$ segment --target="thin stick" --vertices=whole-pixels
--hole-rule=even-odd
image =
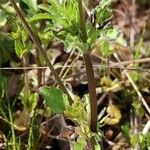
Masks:
[[[46,51],[42,48],[40,39],[36,33],[34,32],[33,31],[29,24],[25,19],[21,10],[21,8],[20,10],[16,4],[15,0],[10,0],[10,1],[12,5],[16,11],[16,12],[18,15],[24,26],[28,32],[33,41],[37,48],[42,54],[45,59],[46,62],[49,68],[52,72],[58,84],[64,92],[68,95],[70,103],[74,102],[73,101],[70,95],[66,89],[57,73],[53,67],[53,66],[50,61],[46,53]]]
[[[63,80],[67,75],[67,74],[72,67],[75,67],[73,65],[76,60],[78,60],[79,56],[78,54],[77,56],[71,63],[68,67],[66,71],[64,73],[62,77]],[[67,66],[66,65],[66,67],[67,67]]]
[[[133,60],[123,61],[121,62],[120,60],[120,63],[117,63],[113,62],[113,64],[110,62],[111,65],[109,66],[116,67],[114,66],[126,65],[134,63],[143,63],[150,62],[150,57],[146,58],[138,59]]]
[[[146,63],[150,62],[150,57],[148,57],[146,58],[136,59],[124,61],[120,61],[120,63],[119,62],[115,62],[110,60],[109,63],[111,67],[121,66],[120,65],[120,64],[124,65],[126,65],[136,63]],[[101,60],[105,62],[107,62],[107,59],[99,56],[93,55],[90,56],[93,58],[94,63],[100,63],[101,61]]]
[[[121,67],[117,66],[103,65],[98,65],[100,64],[94,65],[93,63],[93,68],[99,68],[99,67],[103,68],[107,68],[120,69],[124,69],[133,71],[137,71],[148,72],[150,73],[150,69],[147,69],[143,68],[145,69],[138,67],[134,68],[136,67]],[[34,66],[32,67],[4,67],[0,68],[0,70],[30,70],[37,69],[41,70],[42,69],[46,69],[50,67],[42,67]],[[75,68],[78,66],[73,66],[72,63],[69,65],[65,66],[65,68]],[[57,68],[64,68],[64,66],[60,66]],[[73,60],[74,61],[77,59]],[[84,68],[84,65],[83,66]]]

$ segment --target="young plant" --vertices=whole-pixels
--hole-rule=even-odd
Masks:
[[[83,2],[80,0],[77,2],[74,0],[66,1],[62,1],[60,2],[56,0],[52,0],[48,2],[51,4],[42,4],[38,5],[38,8],[45,11],[42,15],[42,13],[35,15],[30,19],[33,21],[44,18],[51,19],[50,25],[45,28],[49,28],[52,30],[55,36],[63,42],[68,52],[74,48],[78,49],[83,56],[85,62],[88,80],[89,91],[90,99],[90,108],[91,116],[90,114],[89,119],[90,124],[89,126],[92,132],[96,132],[97,130],[97,104],[96,95],[94,74],[90,54],[93,48],[93,47],[98,46],[103,48],[102,51],[103,54],[108,57],[112,52],[113,51],[107,51],[111,49],[109,49],[109,41],[113,41],[112,38],[114,38],[114,33],[117,37],[119,33],[118,30],[113,30],[113,29],[106,26],[105,25],[107,21],[111,18],[110,0],[106,1],[101,1],[99,5],[97,6],[95,10],[96,14],[96,18],[95,23],[91,23],[88,19],[86,21],[86,13],[83,7]],[[98,24],[98,28],[95,26]],[[105,44],[101,45],[101,42]],[[106,37],[104,35],[105,33]],[[104,29],[102,28],[105,27]]]
[[[50,27],[53,31],[54,35],[62,41],[63,41],[65,46],[67,50],[71,51],[74,47],[78,49],[83,56],[84,58],[88,80],[89,91],[90,99],[90,116],[88,117],[89,123],[89,127],[91,132],[97,132],[97,110],[96,89],[94,75],[90,53],[91,52],[93,47],[97,44],[99,47],[99,42],[100,40],[106,43],[102,46],[108,51],[105,44],[110,45],[108,44],[110,39],[102,39],[104,33],[107,33],[108,37],[112,35],[108,33],[112,30],[108,30],[108,28],[104,29],[104,31],[101,29],[96,28],[92,23],[87,20],[85,20],[86,15],[83,6],[83,2],[80,0],[78,0],[78,4],[75,0],[70,1],[66,1],[58,2],[60,1],[51,0],[49,3],[52,5],[40,4],[38,7],[43,10],[47,12],[43,14],[43,18],[47,17],[51,18],[51,23]],[[101,27],[105,21],[110,19],[111,15],[111,12],[109,8],[108,10],[110,3],[110,1],[104,2],[103,0],[98,7],[96,9],[96,15],[97,19],[101,16],[99,20],[96,20],[96,23],[99,23]],[[31,20],[35,20],[41,17],[42,19],[42,17],[41,13],[34,16],[33,16]],[[104,53],[108,56],[112,53],[110,52],[106,52]],[[103,11],[103,15],[99,15],[102,13]],[[76,11],[78,8],[78,12]],[[47,13],[49,13],[49,17],[48,15]]]
[[[53,113],[64,113],[66,109],[65,102],[68,96],[70,104],[72,104],[71,108],[74,110],[72,107],[76,102],[72,100],[71,96],[66,89],[57,73],[49,60],[45,50],[42,46],[42,42],[41,38],[43,34],[42,33],[36,34],[31,27],[37,28],[38,24],[37,22],[46,19],[45,30],[43,31],[49,31],[56,38],[62,41],[64,43],[67,53],[75,49],[79,50],[84,59],[88,80],[89,93],[90,101],[90,116],[88,116],[88,120],[89,124],[87,127],[90,133],[97,133],[97,109],[96,88],[92,63],[90,54],[95,47],[98,47],[103,56],[108,58],[113,52],[114,43],[124,44],[124,41],[122,39],[122,35],[118,30],[111,27],[107,24],[111,18],[111,11],[110,6],[111,0],[102,0],[99,4],[95,9],[95,20],[91,21],[92,16],[87,18],[88,14],[83,7],[87,7],[82,0],[67,0],[69,1],[63,0],[62,1],[56,0],[50,0],[45,4],[41,4],[37,5],[38,11],[36,11],[40,13],[35,14],[27,21],[23,15],[21,11],[17,6],[14,0],[10,0],[10,1],[31,38],[39,52],[42,54],[48,66],[54,75],[62,91],[56,88],[48,88],[40,89],[40,93],[44,98],[48,107],[50,107]],[[21,55],[27,51],[24,51],[27,45],[23,45],[25,41],[21,41],[26,37],[21,37],[21,39],[16,39],[15,43],[16,49],[20,48],[22,50]],[[91,134],[90,138],[92,138],[94,134]],[[21,51],[15,51],[19,54]],[[27,91],[25,97],[29,94]],[[38,35],[42,34],[40,37]]]
[[[69,119],[74,122],[76,126],[75,129],[77,135],[79,136],[77,142],[73,144],[73,146],[75,149],[79,147],[81,148],[81,147],[85,148],[86,146],[91,149],[92,148],[97,146],[98,148],[99,146],[98,142],[100,141],[101,135],[100,133],[97,134],[92,132],[88,123],[88,118],[89,110],[90,106],[88,97],[88,95],[86,99],[86,96],[82,99],[76,96],[74,96],[74,103],[71,105],[69,105],[68,99],[66,94],[65,94],[59,89],[57,89],[53,87],[48,87],[44,86],[46,87],[41,87],[39,91],[40,95],[42,95],[45,100],[46,104],[46,107],[49,107],[52,113],[59,113],[64,114],[65,118]],[[93,137],[97,138],[93,146],[91,143],[91,138]]]

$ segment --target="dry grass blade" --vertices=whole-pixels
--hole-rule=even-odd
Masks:
[[[148,120],[142,132],[144,136],[145,135],[150,131],[150,120]]]

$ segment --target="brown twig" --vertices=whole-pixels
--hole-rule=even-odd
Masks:
[[[100,61],[95,63],[93,63],[93,67],[95,68],[99,67],[108,68],[113,68],[124,69],[131,70],[146,71],[146,73],[149,69],[136,68],[122,67],[121,68],[120,64],[122,65],[126,65],[136,63],[146,63],[150,62],[150,57],[146,58],[137,59],[125,61],[120,61],[120,63],[116,62],[110,61],[109,62],[110,65],[101,65],[100,63],[101,59],[104,61],[108,61],[104,58],[101,58],[97,56],[94,55],[94,60],[96,57],[96,61]],[[29,67],[6,67],[0,68],[0,70],[22,70],[27,69],[25,70],[36,69],[45,69],[49,68],[44,66],[42,67],[33,66]],[[65,66],[60,66],[60,68],[62,68]],[[93,58],[93,55],[91,55],[91,58]],[[71,67],[69,66],[71,65],[67,66],[65,67]],[[76,66],[71,66],[74,67],[78,67]]]
[[[99,67],[103,68],[107,68],[120,69],[124,69],[128,70],[139,71],[150,72],[150,69],[143,68],[137,67],[121,67],[117,66],[105,65],[93,65],[93,68],[99,68]],[[44,70],[48,68],[49,67],[46,67],[42,66],[44,67],[34,66],[30,66],[28,67],[4,67],[0,68],[0,70],[31,70],[35,69],[39,70],[42,69]],[[65,66],[66,69],[67,68],[75,68],[78,66],[73,66],[72,64],[70,65]],[[87,72],[85,71],[78,73],[72,76],[76,76],[75,77],[83,74]],[[60,66],[57,68],[63,68],[64,66]],[[84,67],[84,66],[85,65],[81,66]],[[69,76],[70,78],[70,75]]]
[[[110,60],[109,62],[110,66],[109,64],[110,67],[115,67],[119,66],[120,68],[120,65],[126,65],[136,63],[146,63],[150,62],[150,57],[148,57],[146,58],[136,59],[124,61],[120,61],[120,64],[119,62],[115,62]],[[102,60],[106,62],[107,62],[107,59],[103,58],[93,55],[91,56],[95,58],[93,59],[96,59],[96,64],[98,60],[99,62],[98,63]]]

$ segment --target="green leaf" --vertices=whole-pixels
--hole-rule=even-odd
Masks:
[[[112,55],[112,51],[108,42],[106,41],[101,41],[100,45],[102,54],[104,57],[108,57],[111,53]]]
[[[66,108],[65,105],[65,99],[66,101],[65,97],[66,97],[65,95],[61,90],[54,87],[45,87],[47,86],[40,88],[39,92],[43,97],[46,102],[47,107],[51,107],[50,108],[53,113],[62,113],[65,109]]]
[[[53,0],[49,1],[50,5],[46,4],[42,4],[38,5],[38,8],[43,10],[49,13],[51,17],[52,21],[53,29],[55,31],[60,31],[58,30],[65,31],[67,34],[70,33],[74,36],[75,35],[79,35],[79,15],[77,9],[78,9],[77,4],[78,3],[74,0],[70,1],[64,1],[60,2],[57,0]]]
[[[3,43],[1,44],[0,45],[0,66],[3,62],[4,63],[10,59],[12,57],[10,57],[12,52],[14,51],[14,45],[13,40],[7,35],[8,34],[0,33],[0,43]]]
[[[28,100],[28,104],[27,108],[29,112],[32,112],[36,106],[37,104],[38,94],[36,93],[31,94],[33,93],[31,93]]]
[[[146,27],[144,26],[143,28],[142,35],[139,41],[138,42],[136,47],[134,51],[134,58],[137,59],[141,57],[141,50],[143,46],[145,33],[146,31]]]
[[[21,58],[25,52],[25,50],[20,39],[16,40],[15,41],[15,51],[17,55],[17,56]]]
[[[147,133],[146,137],[147,135],[147,144],[149,150],[150,148],[150,139],[149,141],[150,137],[150,132],[148,133]]]
[[[97,45],[100,46],[101,51],[103,56],[106,57],[107,57],[113,53],[115,44],[120,44],[122,46],[126,46],[126,42],[123,36],[123,33],[117,28],[108,28],[110,29],[103,30],[101,31],[100,36],[97,41]]]
[[[11,33],[11,35],[14,40],[15,47],[15,51],[18,57],[20,57],[20,58],[24,55],[29,52],[32,46],[31,47],[31,43],[28,39],[28,37],[29,37],[27,32],[26,31],[26,30],[21,27],[17,26],[17,27],[16,31]]]
[[[44,19],[51,19],[51,15],[48,13],[39,13],[33,16],[33,17],[28,20],[31,22],[36,21]]]
[[[88,41],[87,39],[88,44],[92,47],[92,43],[93,44],[96,42],[97,38],[100,34],[100,31],[98,30],[94,27],[92,26],[94,25],[88,24],[87,27]]]
[[[139,72],[134,71],[130,73],[130,76],[134,82],[140,81],[138,80],[141,78],[141,74],[140,76]],[[136,68],[138,66],[135,65],[134,67]]]
[[[112,1],[113,0],[101,0],[100,5],[101,8],[103,9],[108,6],[110,6],[110,5]]]
[[[3,4],[7,2],[9,0],[0,0],[0,4]]]
[[[3,12],[4,10],[6,14],[9,15],[15,14],[15,9],[11,6],[10,6],[8,2],[7,4],[3,5]]]
[[[117,28],[110,28],[112,29],[107,29],[104,33],[107,39],[108,40],[112,42],[114,42],[123,46],[126,46],[126,42],[124,38],[123,32]]]
[[[72,34],[68,34],[66,37],[66,41],[65,39],[64,43],[66,50],[66,52],[71,52],[71,51],[75,46],[76,42],[77,44],[76,40],[77,42],[77,37],[75,36],[70,35]]]
[[[37,0],[23,0],[24,3],[27,4],[27,5],[31,10],[36,11],[37,11]]]
[[[129,123],[128,122],[124,124],[121,126],[121,129],[124,136],[128,139],[129,139],[129,135],[131,128]]]
[[[99,144],[96,144],[95,146],[95,150],[101,150],[101,148]]]
[[[4,11],[0,10],[0,27],[2,27],[6,24],[7,20],[7,15]]]
[[[64,112],[65,116],[73,121],[80,123],[78,122],[84,122],[87,118],[87,113],[85,107],[86,107],[86,103],[79,99],[75,99],[74,103],[72,105],[68,105],[66,110]]]
[[[102,0],[96,8],[95,10],[96,12],[96,23],[97,21],[100,25],[101,24],[107,20],[107,19],[111,17],[112,13],[110,6],[111,2],[111,0]]]
[[[130,142],[132,146],[132,147],[136,147],[138,145],[139,141],[138,138],[140,137],[136,134],[130,134]]]
[[[28,112],[32,112],[36,106],[37,104],[38,97],[38,93],[31,93],[29,90],[28,97],[26,93],[27,93],[25,88],[23,88],[20,94],[20,98],[23,104]]]
[[[47,28],[43,31],[39,31],[38,34],[43,44],[43,46],[44,44],[46,48],[47,47],[49,43],[49,41],[51,41],[53,39],[54,35],[51,29],[47,29],[49,28],[51,28],[49,27]],[[50,26],[50,25],[49,24],[49,26]]]
[[[75,142],[74,146],[73,144],[73,149],[76,150],[83,150],[85,148],[86,142],[84,138],[82,137],[78,137],[77,142]]]
[[[142,118],[143,117],[145,112],[144,111],[143,106],[142,108],[141,102],[137,101],[139,100],[134,100],[133,104],[131,105],[135,108],[134,109],[136,116],[139,116],[137,117]]]

